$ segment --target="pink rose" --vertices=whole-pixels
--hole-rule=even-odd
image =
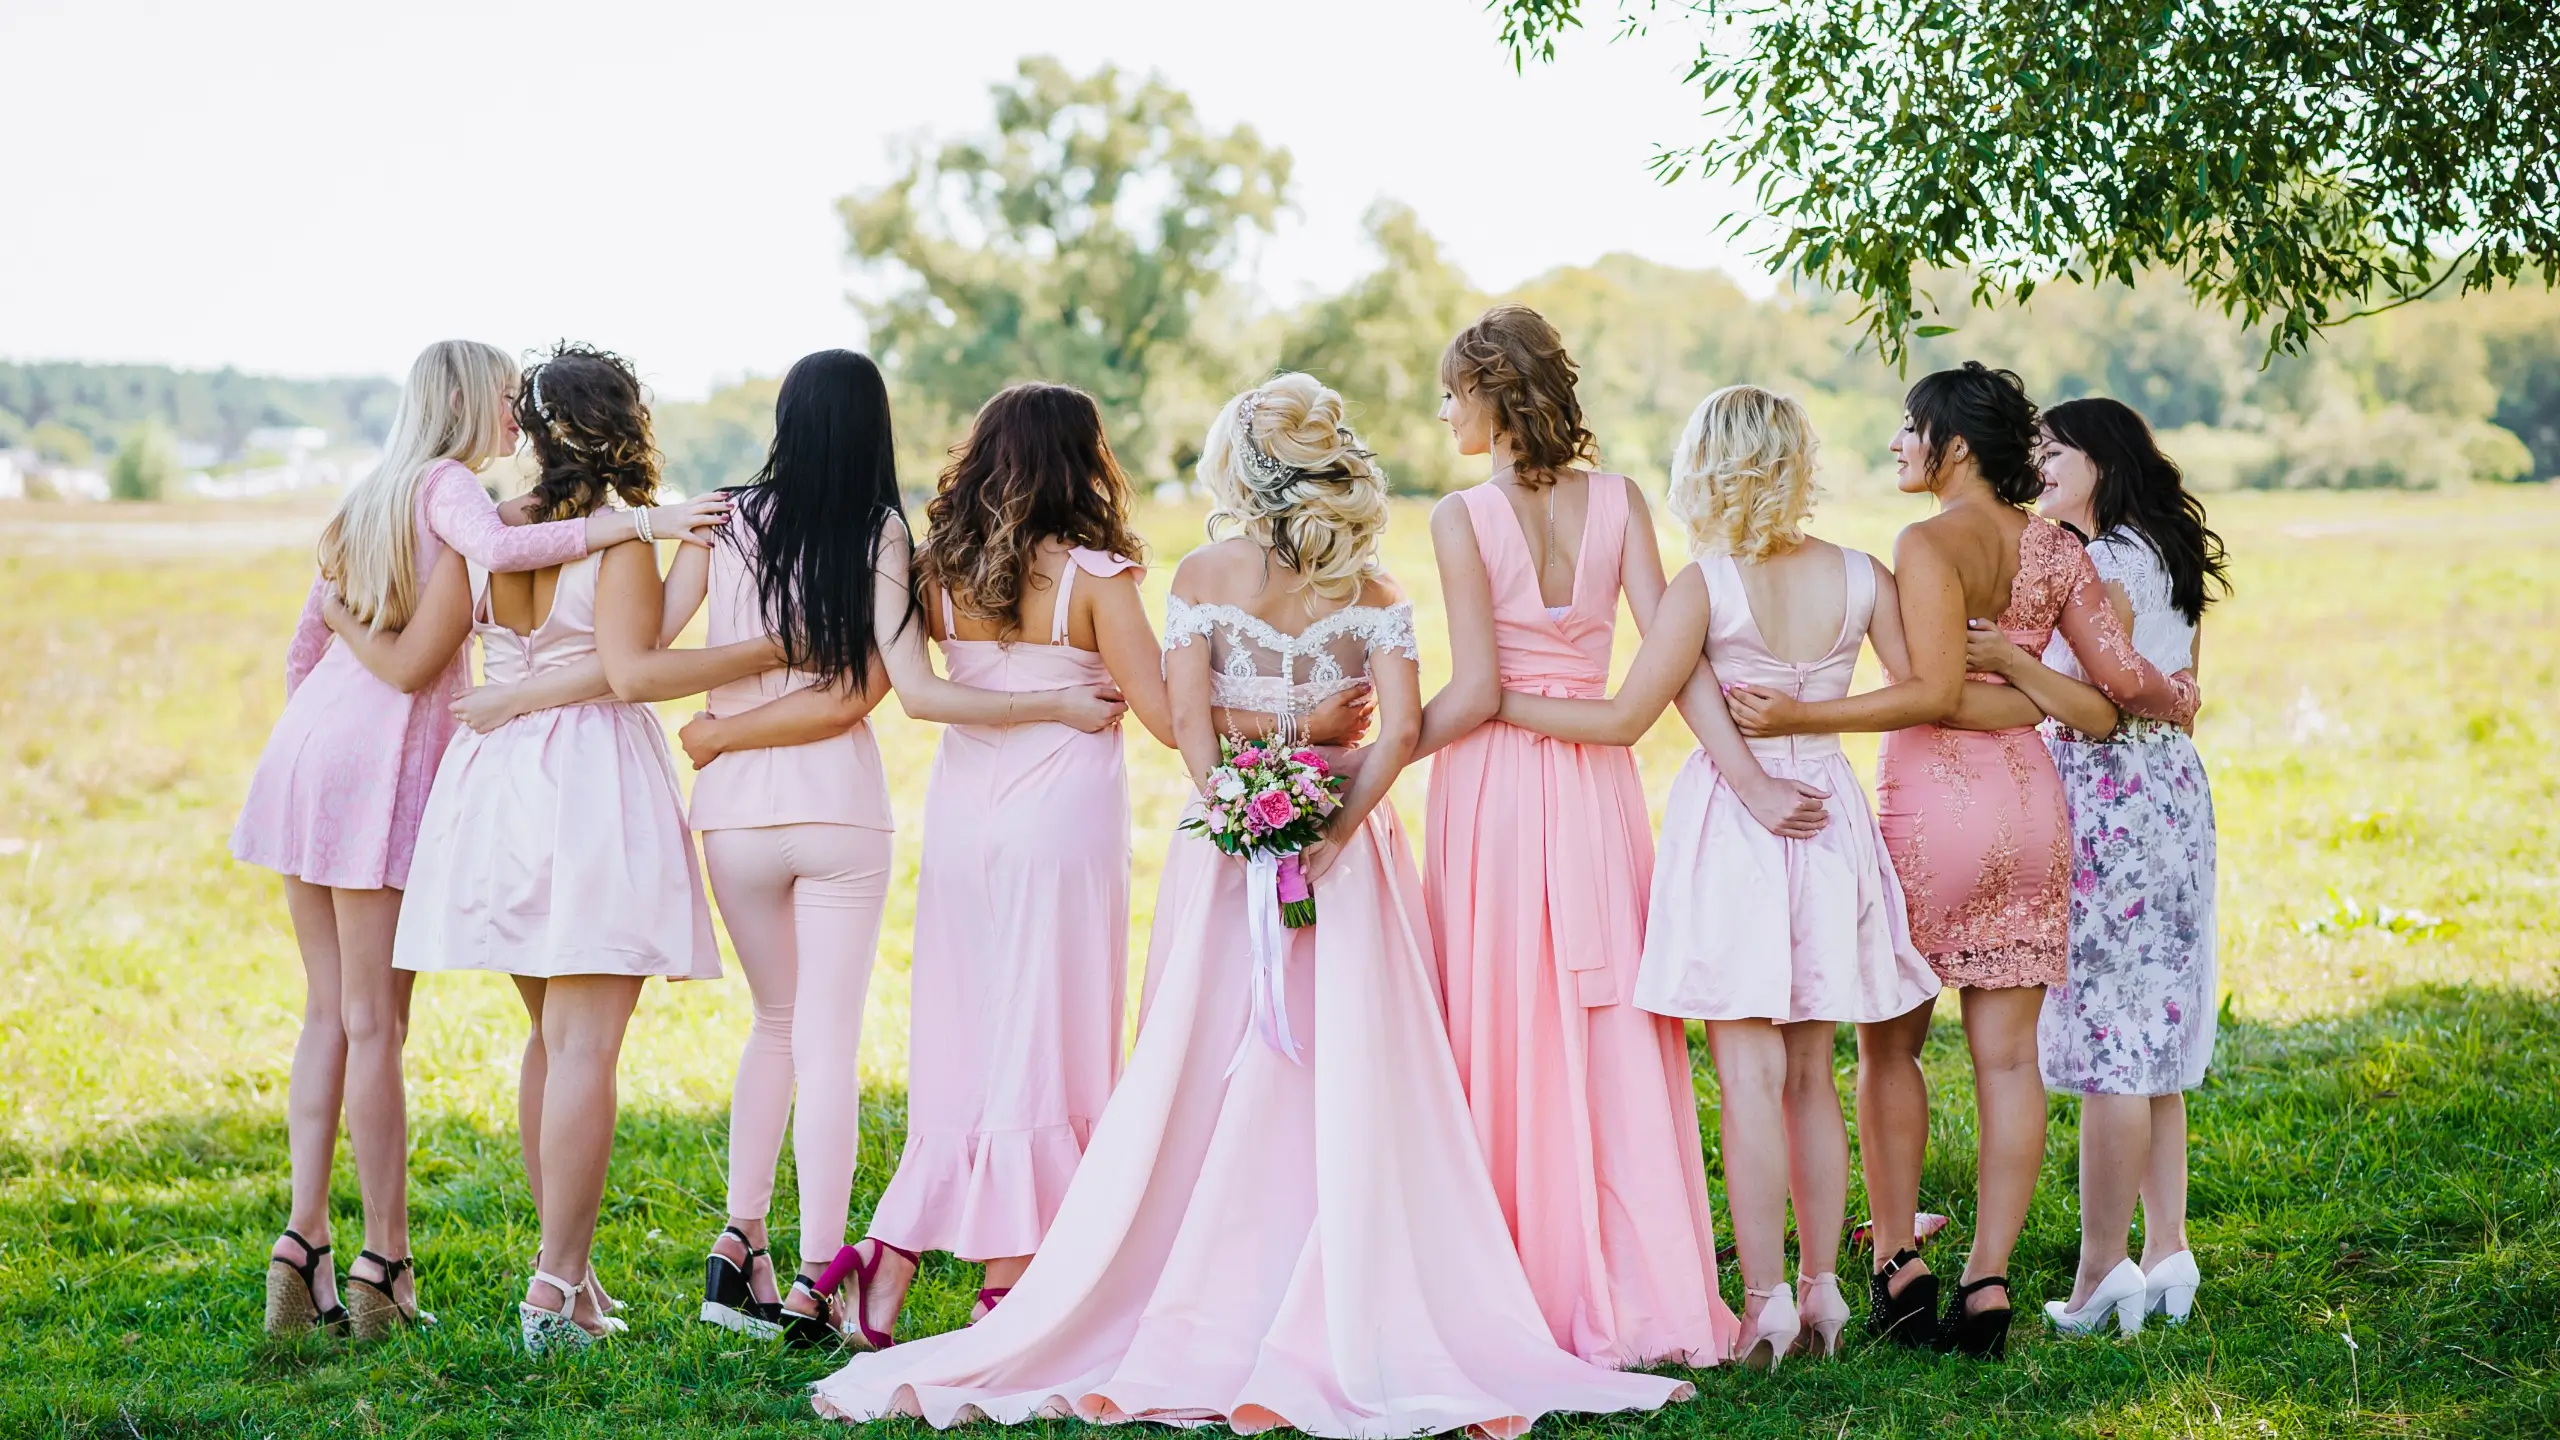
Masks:
[[[1249,769],[1263,765],[1268,757],[1258,748],[1248,748],[1238,752],[1230,763],[1240,769]]]
[[[1311,768],[1321,775],[1330,775],[1330,766],[1320,752],[1310,748],[1303,748],[1292,753],[1289,758],[1300,764]]]
[[[1297,808],[1286,793],[1278,791],[1267,791],[1255,796],[1249,803],[1247,816],[1267,832],[1285,827],[1297,818]]]

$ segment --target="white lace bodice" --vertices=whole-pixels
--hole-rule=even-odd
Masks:
[[[2173,605],[2170,577],[2159,556],[2141,535],[2119,529],[2090,543],[2086,550],[2101,579],[2123,587],[2135,611],[2130,633],[2138,653],[2165,675],[2192,668],[2195,628]],[[2051,668],[2075,678],[2087,678],[2069,644],[2057,633],[2048,645],[2043,660]]]
[[[1205,636],[1210,645],[1213,704],[1225,708],[1289,718],[1304,714],[1366,674],[1371,655],[1385,653],[1419,659],[1410,605],[1350,606],[1327,615],[1292,636],[1236,605],[1193,603],[1169,596],[1164,645],[1168,651]]]

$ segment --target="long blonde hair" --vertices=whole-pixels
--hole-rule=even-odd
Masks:
[[[1684,522],[1693,555],[1723,553],[1741,561],[1757,562],[1796,547],[1819,492],[1814,480],[1818,439],[1799,401],[1752,385],[1734,385],[1709,394],[1691,414],[1672,453],[1669,509]]]
[[[1378,543],[1389,518],[1387,487],[1371,453],[1344,422],[1342,397],[1304,372],[1285,373],[1231,399],[1210,425],[1196,472],[1215,504],[1207,522],[1213,539],[1230,529],[1271,551],[1283,566],[1305,578],[1314,594],[1335,601],[1351,600],[1379,568]]]
[[[418,600],[414,531],[417,491],[426,472],[444,459],[472,465],[506,452],[503,412],[519,373],[514,361],[496,347],[474,341],[445,339],[428,346],[413,363],[393,417],[381,464],[347,491],[318,541],[318,565],[354,616],[377,628],[399,628],[408,622]]]

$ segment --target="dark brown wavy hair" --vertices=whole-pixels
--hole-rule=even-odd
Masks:
[[[1506,438],[1515,454],[1518,478],[1534,484],[1552,481],[1560,472],[1594,459],[1597,441],[1585,425],[1575,388],[1579,372],[1554,327],[1530,307],[1507,303],[1490,309],[1448,343],[1440,363],[1440,383],[1451,394],[1469,393],[1492,408],[1496,430]]]
[[[2207,606],[2231,589],[2223,539],[2207,525],[2204,504],[2184,486],[2181,469],[2160,448],[2146,420],[2131,407],[2111,398],[2093,397],[2058,403],[2042,413],[2042,422],[2053,441],[2086,454],[2097,472],[2092,515],[2100,537],[2129,529],[2151,546],[2170,575],[2172,607],[2191,624],[2199,623]]]
[[[524,372],[514,404],[516,423],[530,443],[539,472],[530,492],[534,520],[547,521],[583,517],[604,505],[609,494],[634,507],[650,505],[659,485],[660,467],[642,387],[632,366],[620,356],[583,344],[563,341]]]
[[[985,403],[939,478],[938,492],[926,505],[928,531],[915,563],[918,585],[947,589],[958,612],[998,625],[1000,634],[1011,639],[1038,544],[1047,540],[1142,560],[1143,542],[1127,520],[1132,488],[1109,446],[1094,397],[1070,386],[1033,382],[1010,386]]]

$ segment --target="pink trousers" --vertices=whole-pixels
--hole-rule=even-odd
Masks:
[[[846,825],[811,823],[703,832],[709,880],[752,994],[754,1019],[737,1071],[730,1120],[728,1210],[737,1219],[762,1219],[770,1207],[785,1125],[791,1123],[799,1194],[799,1249],[802,1261],[823,1264],[843,1245],[859,1139],[859,1036],[891,869],[893,837],[886,831]]]

